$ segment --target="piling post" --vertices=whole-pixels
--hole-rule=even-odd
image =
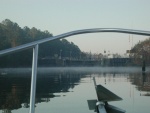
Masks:
[[[146,67],[145,60],[143,60],[142,71],[143,72],[147,71],[146,70]]]

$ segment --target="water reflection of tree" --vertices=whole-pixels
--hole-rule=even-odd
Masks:
[[[22,108],[22,107],[27,108],[29,107],[30,93],[30,88],[31,76],[24,74],[19,75],[11,74],[10,75],[4,76],[0,75],[0,109],[3,110],[3,113],[11,113],[11,110]],[[79,83],[81,76],[86,75],[83,73],[70,73],[66,72],[68,73],[64,73],[58,74],[59,73],[43,74],[45,75],[38,74],[37,79],[36,101],[36,103],[47,102],[49,102],[51,97],[52,98],[57,97],[62,95],[55,95],[55,93],[68,92],[69,92],[69,89],[72,89]]]
[[[91,71],[87,70],[86,72],[81,70],[81,71],[76,70],[74,71],[65,71],[51,72],[51,73],[44,71],[44,74],[39,72],[37,78],[37,83],[36,100],[36,104],[38,103],[45,102],[49,102],[51,98],[62,96],[64,96],[63,92],[68,92],[81,82],[80,79],[88,75],[101,77],[104,78],[105,83],[108,82],[117,82],[117,80],[129,80],[133,83],[132,84],[136,85],[138,90],[141,91],[150,91],[150,87],[147,87],[147,84],[150,84],[150,75],[147,73],[144,75],[137,73],[135,74],[131,73],[131,74],[123,72],[111,72],[113,71],[108,72],[94,71],[96,70]],[[18,74],[14,74],[0,75],[0,109],[3,110],[3,113],[11,113],[11,110],[22,108],[22,107],[27,108],[29,107],[30,95],[30,86],[31,78],[30,73],[20,73]],[[121,78],[125,78],[125,79],[119,79]],[[126,79],[128,77],[130,78]]]
[[[3,113],[11,113],[11,110],[16,109],[18,109],[22,107],[21,105],[23,101],[24,102],[25,93],[27,92],[28,94],[29,90],[27,91],[28,82],[30,79],[28,76],[25,80],[24,78],[21,79],[17,77],[11,77],[11,75],[9,79],[9,77],[1,76],[0,77],[0,81],[1,85],[0,90],[0,109],[4,110],[3,111]]]
[[[132,77],[132,84],[136,85],[137,87],[136,86],[137,90],[138,90],[142,92],[148,92],[146,94],[142,94],[140,95],[146,96],[150,96],[150,73],[135,73],[137,74],[133,74],[129,76]]]

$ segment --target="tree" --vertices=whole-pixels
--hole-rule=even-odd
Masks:
[[[149,65],[150,65],[150,38],[148,39],[147,39],[143,41],[138,43],[132,48],[131,53],[132,54],[133,54],[134,59],[135,57],[135,61],[137,64],[141,64],[143,62],[141,61],[143,60],[145,60],[146,64]],[[142,59],[140,60],[138,59]]]
[[[53,35],[46,30],[44,31],[42,31],[34,27],[30,28],[26,26],[23,28],[22,28],[16,23],[8,19],[6,19],[0,23],[0,50],[17,46],[23,44],[38,40],[52,37]],[[79,58],[79,57],[81,54],[79,47],[72,42],[67,41],[66,39],[61,39],[63,40],[54,40],[40,45],[39,48],[39,59],[41,59],[47,57],[52,58],[56,55],[59,56],[61,51],[62,58],[69,58],[70,56],[73,58]],[[0,66],[3,67],[11,67],[16,66],[14,67],[21,66],[27,66],[31,65],[32,61],[32,49],[28,49],[30,50],[27,50],[13,54],[11,54],[5,57],[0,57]]]
[[[7,48],[11,47],[10,46],[6,36],[7,32],[7,28],[2,24],[0,24],[0,50]]]
[[[20,44],[20,40],[22,32],[22,31],[18,24],[13,22],[8,19],[4,19],[6,20],[2,21],[2,23],[6,28],[6,30],[7,34],[6,32],[7,41],[11,43],[11,47],[14,47]]]

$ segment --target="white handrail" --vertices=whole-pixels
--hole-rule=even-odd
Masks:
[[[86,29],[73,31],[69,32],[59,35],[43,39],[29,43],[25,44],[12,48],[0,51],[0,56],[6,54],[13,52],[14,52],[30,48],[33,48],[35,45],[44,43],[50,41],[57,39],[59,39],[75,35],[82,34],[91,33],[106,32],[112,32],[121,33],[132,34],[139,35],[150,36],[150,31],[136,30],[130,29],[114,28],[96,28],[92,29]]]

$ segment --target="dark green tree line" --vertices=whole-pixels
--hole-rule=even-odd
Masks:
[[[34,27],[32,28],[30,28],[26,26],[23,28],[22,28],[16,23],[8,19],[6,19],[0,23],[0,50],[4,50],[5,49],[14,47],[27,43],[45,38],[48,38],[54,36],[46,30],[47,31],[42,31]],[[82,53],[78,46],[73,43],[74,42],[69,42],[65,39],[61,39],[63,40],[56,40],[45,43],[40,45],[39,48],[39,58],[41,59],[47,57],[51,58],[58,57],[59,57],[61,53],[61,57],[68,58],[66,57],[79,58],[79,57],[81,54]],[[10,67],[31,66],[32,60],[32,49],[31,49],[20,52],[14,53],[9,55],[3,56],[0,57],[0,67]]]

